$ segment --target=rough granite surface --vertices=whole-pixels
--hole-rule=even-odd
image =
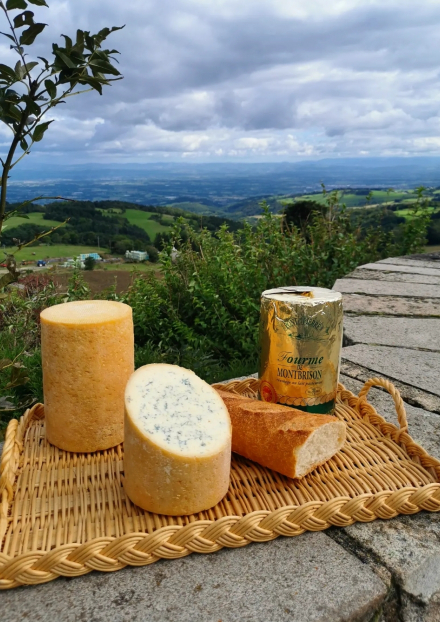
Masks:
[[[417,317],[440,317],[440,300],[428,298],[415,298],[391,296],[372,296],[357,294],[343,294],[343,301],[344,311],[364,315],[387,315]]]
[[[361,344],[342,348],[342,359],[346,359],[368,368],[377,374],[381,374],[422,389],[440,397],[440,357],[437,352],[432,352],[384,346],[373,346]]]
[[[406,404],[409,432],[432,456],[440,459],[440,334],[439,306],[433,294],[428,292],[425,298],[415,298],[422,292],[421,287],[436,290],[440,276],[440,261],[425,261],[421,258],[391,258],[378,263],[362,266],[343,280],[345,317],[344,326],[346,344],[356,344],[343,348],[340,381],[354,393],[358,393],[365,380],[374,375],[387,377],[398,387]],[[344,529],[333,528],[326,533],[384,577],[389,573],[391,587],[382,611],[381,622],[440,622],[440,514],[422,512],[413,516],[400,516],[390,520],[378,520],[367,524],[357,523]],[[371,388],[368,399],[387,420],[397,425],[397,419],[392,398],[384,391]],[[382,294],[388,289],[394,296]],[[438,256],[431,254],[432,260]]]
[[[416,442],[423,446],[431,455],[440,460],[440,416],[424,409],[405,404],[405,406],[410,434]],[[393,398],[384,390],[373,388],[368,392],[368,400],[385,420],[399,426]],[[357,396],[364,383],[349,377],[341,373],[340,382]]]
[[[344,334],[346,338],[346,345],[362,344],[391,346],[396,347],[422,349],[436,351],[440,351],[440,319],[430,318],[387,317],[381,316],[371,317],[346,315],[344,319]]]
[[[407,266],[414,268],[418,268],[422,267],[431,269],[440,269],[440,261],[426,261],[422,259],[416,259],[409,257],[396,257],[394,258],[388,258],[380,260],[376,263],[383,264],[387,264]]]
[[[371,263],[360,266],[358,268],[390,273],[395,272],[424,275],[439,276],[439,271],[440,265],[431,267],[416,266],[404,264],[396,264]]]
[[[432,276],[409,273],[387,272],[380,270],[371,270],[359,268],[348,274],[345,278],[351,278],[382,281],[400,283],[418,283],[432,285],[440,285],[440,276]]]
[[[108,575],[95,573],[71,580],[60,579],[45,585],[19,588],[5,592],[1,596],[1,622],[15,622],[19,620],[31,620],[35,622],[130,622],[134,621],[165,622],[369,622],[386,596],[387,588],[381,579],[370,569],[323,533],[307,533],[295,538],[280,538],[270,543],[252,544],[242,549],[220,551],[211,555],[192,555],[180,560],[160,561],[146,567],[125,569]]]
[[[345,293],[359,293],[373,295],[397,296],[414,298],[427,297],[433,299],[440,298],[440,286],[415,283],[410,284],[401,282],[388,282],[372,280],[366,280],[345,278],[336,280],[333,289]]]

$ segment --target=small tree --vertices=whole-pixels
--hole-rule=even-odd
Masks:
[[[102,87],[122,77],[114,65],[116,50],[102,49],[102,44],[110,34],[123,27],[104,28],[94,35],[87,31],[77,30],[74,42],[70,37],[63,35],[65,45],[52,44],[52,61],[41,56],[29,61],[27,51],[47,25],[34,20],[34,13],[28,9],[29,4],[41,7],[48,7],[44,0],[0,0],[0,10],[4,13],[9,31],[1,34],[11,41],[10,48],[18,55],[15,66],[0,63],[0,120],[12,131],[12,139],[4,159],[0,158],[2,166],[0,193],[0,237],[4,222],[12,216],[29,217],[20,210],[31,202],[44,198],[58,199],[62,197],[37,197],[23,203],[16,209],[6,211],[7,186],[10,172],[31,149],[34,144],[41,141],[53,119],[47,119],[48,112],[72,96],[94,90],[102,94]],[[13,255],[8,255],[7,261],[9,273],[0,279],[0,288],[17,279],[18,273]],[[40,233],[28,243],[17,242],[18,249],[50,233],[58,227],[54,227],[49,231]],[[17,148],[22,151],[17,155]]]
[[[84,263],[84,269],[90,271],[91,271],[95,268],[96,262],[95,258],[89,256],[85,258]]]

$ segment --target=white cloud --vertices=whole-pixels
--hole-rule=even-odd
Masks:
[[[95,31],[104,26],[126,24],[125,29],[111,36],[108,44],[121,50],[120,65],[125,79],[104,90],[104,95],[88,94],[72,99],[55,115],[57,119],[33,154],[77,159],[140,161],[187,158],[216,161],[232,158],[264,160],[330,156],[440,154],[440,5],[437,0],[419,0],[416,11],[413,0],[220,0],[216,4],[202,0],[132,0],[128,3],[109,3],[102,0],[51,0],[49,9],[34,9],[40,18],[50,24],[38,46],[38,55],[48,55],[47,47],[62,33],[71,34],[78,27]],[[0,47],[3,62],[13,61],[9,46]],[[0,129],[0,152],[8,135]]]

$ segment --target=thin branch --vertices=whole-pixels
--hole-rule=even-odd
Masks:
[[[80,91],[74,92],[76,93],[71,93],[67,95],[63,95],[62,98],[69,97],[84,93],[89,92],[94,90],[94,88],[92,86],[91,88]]]
[[[26,243],[20,244],[20,243],[16,245],[17,250],[16,252],[20,251],[21,249],[26,247],[48,235],[49,235],[67,223],[70,219],[71,218],[68,218],[57,226],[53,227],[49,230],[40,234],[37,234],[33,239]]]

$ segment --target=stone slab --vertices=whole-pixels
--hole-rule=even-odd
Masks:
[[[392,381],[394,385],[399,391],[404,401],[407,403],[433,413],[440,414],[440,397],[411,385],[406,383],[401,382],[393,378]],[[351,378],[356,379],[364,383],[372,377],[378,374],[367,368],[342,358],[340,368],[342,374]]]
[[[405,256],[406,260],[407,259],[413,260],[413,259],[425,261],[431,261],[440,262],[440,251],[431,251],[417,254],[413,254]]]
[[[440,285],[440,277],[426,275],[395,272],[387,272],[375,270],[356,269],[356,270],[348,274],[345,278],[359,279],[392,282],[415,283],[419,283],[433,285]]]
[[[405,404],[410,435],[418,443],[431,455],[440,460],[440,416],[409,404]],[[390,394],[385,391],[373,388],[368,392],[368,400],[385,419],[398,427],[398,421],[394,401]],[[340,382],[357,396],[364,383],[343,374],[340,374]]]
[[[404,622],[439,622],[440,616],[440,514],[423,512],[413,516],[401,516],[388,521],[378,520],[368,524],[358,523],[345,529],[333,529],[326,533],[355,554],[383,577],[383,568],[390,572],[398,592],[394,597],[399,616],[391,614],[386,620],[400,620]],[[410,435],[433,456],[440,460],[440,416],[412,406],[405,403]],[[372,388],[368,394],[368,400],[386,420],[398,425],[393,400],[387,392]],[[340,381],[356,395],[362,387],[363,383],[341,374]]]
[[[346,345],[353,345],[358,343],[375,345],[398,346],[408,348],[424,349],[434,351],[440,351],[440,319],[430,318],[387,317],[379,316],[353,316],[345,315],[344,320],[344,336]]]
[[[377,280],[366,280],[345,278],[343,279],[338,279],[333,286],[333,290],[343,293],[359,293],[380,296],[392,296],[418,298],[440,298],[440,286],[413,283],[385,282]]]
[[[413,274],[420,274],[425,275],[438,276],[439,272],[439,269],[419,267],[416,266],[400,265],[382,264],[376,263],[370,263],[359,266],[359,268],[377,271],[390,272],[397,272]]]
[[[353,346],[349,346],[342,349],[342,358],[367,368],[376,373],[419,388],[440,397],[440,356],[435,352],[420,351],[402,348],[358,344]]]
[[[404,622],[438,622],[440,618],[440,516],[436,513],[421,512],[410,516],[399,516],[390,520],[377,520],[369,524],[357,523],[341,530],[333,529],[329,532],[330,536],[350,551],[354,552],[368,564],[374,567],[381,567],[389,571],[393,579],[393,584],[397,586],[399,616],[386,618],[387,622],[397,620]]]
[[[422,267],[427,268],[440,269],[440,261],[426,261],[412,258],[400,257],[382,259],[375,263],[383,264],[387,264],[407,266]]]
[[[26,619],[35,622],[75,622],[79,620],[98,622],[129,622],[133,621],[164,622],[351,622],[369,622],[386,595],[386,586],[375,573],[323,533],[306,533],[299,537],[278,539],[267,543],[248,545],[242,549],[222,550],[211,555],[192,555],[180,560],[160,561],[143,568],[128,569],[108,574],[95,573],[74,579],[60,579],[44,585],[14,589],[3,593],[1,597],[1,622],[13,622]]]
[[[365,315],[388,315],[418,317],[440,317],[440,302],[438,299],[424,298],[411,298],[387,296],[375,296],[355,294],[343,294],[343,301],[344,312],[348,312]]]
[[[345,529],[348,535],[375,554],[399,582],[404,591],[427,604],[433,596],[440,591],[440,516],[436,513],[422,512],[415,516],[400,516],[388,521],[378,520],[368,525],[357,523]]]

